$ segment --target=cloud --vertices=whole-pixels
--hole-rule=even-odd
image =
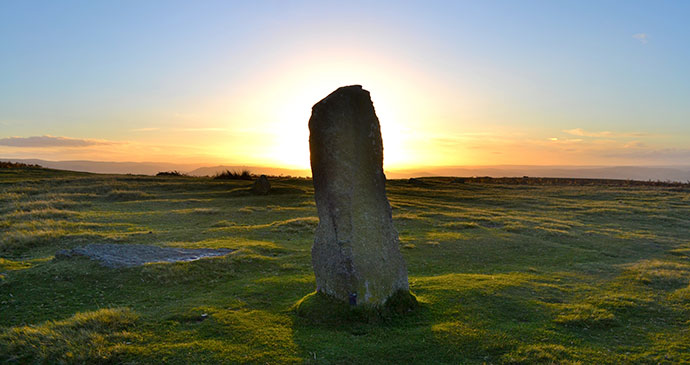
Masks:
[[[225,128],[209,127],[207,128],[179,128],[175,129],[175,131],[186,132],[218,132],[227,131],[227,129]]]
[[[42,147],[86,147],[100,145],[106,145],[113,144],[113,142],[97,140],[71,138],[67,137],[58,137],[46,135],[45,136],[15,137],[0,138],[0,145],[14,147],[25,147],[29,148]]]
[[[640,141],[630,141],[623,146],[623,148],[646,148],[647,146],[646,144]]]
[[[636,161],[645,162],[652,161],[669,165],[674,164],[685,165],[687,166],[690,159],[690,149],[684,148],[668,148],[656,149],[649,148],[645,149],[629,149],[612,151],[605,156],[610,157],[623,157],[629,159],[633,159]]]
[[[215,127],[193,127],[187,128],[182,127],[178,128],[165,129],[166,131],[179,132],[227,132],[228,130],[227,128]],[[156,127],[144,127],[138,128],[128,130],[131,132],[150,132],[163,130],[162,128]]]
[[[647,44],[649,40],[649,36],[645,33],[636,33],[631,37],[637,39],[642,44]]]
[[[636,137],[649,136],[649,133],[635,132],[619,133],[608,131],[603,131],[597,132],[587,131],[581,128],[574,128],[576,129],[563,130],[563,132],[576,136],[601,138],[606,137],[610,138],[623,137]]]
[[[573,135],[577,136],[596,137],[608,137],[612,136],[613,133],[608,131],[597,132],[593,132],[587,131],[581,128],[574,128],[576,129],[564,130],[562,131],[564,132]]]
[[[564,138],[550,137],[552,138],[547,138],[548,141],[562,143],[578,143],[583,142],[583,139],[578,138],[574,139],[570,138],[569,140],[568,138],[562,139]]]
[[[144,127],[146,128],[142,128],[130,129],[130,132],[145,132],[156,131],[160,129],[161,128],[153,127]]]

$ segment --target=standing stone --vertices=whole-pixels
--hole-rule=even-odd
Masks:
[[[369,93],[358,85],[341,87],[313,106],[311,117],[309,121],[311,164],[319,221],[312,250],[312,262],[316,279],[317,291],[356,305],[379,306],[399,291],[409,292],[406,265],[400,252],[398,234],[393,226],[391,210],[385,191],[385,176],[382,169],[383,151],[380,127]]]
[[[271,188],[270,183],[267,178],[266,175],[261,175],[254,183],[252,187],[252,192],[255,194],[261,195],[265,195],[269,193]]]

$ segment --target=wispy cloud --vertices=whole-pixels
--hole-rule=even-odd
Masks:
[[[175,131],[186,132],[212,132],[227,131],[227,129],[226,128],[208,127],[206,128],[179,128],[175,129]]]
[[[646,148],[647,146],[646,144],[640,141],[631,141],[627,143],[622,147],[627,149],[634,148]]]
[[[193,127],[191,128],[178,128],[166,129],[166,131],[181,132],[222,132],[227,131],[227,128],[213,127]],[[145,127],[141,128],[137,128],[128,130],[131,132],[146,132],[161,131],[164,129],[157,127]]]
[[[646,162],[653,161],[657,163],[664,163],[668,165],[676,164],[681,165],[687,165],[687,163],[690,159],[690,149],[684,148],[663,148],[659,149],[647,148],[639,149],[630,150],[630,149],[611,151],[608,156],[613,157],[623,157],[629,159],[634,159],[635,161]]]
[[[80,139],[65,137],[59,137],[46,135],[45,136],[15,137],[0,138],[0,145],[14,147],[57,147],[86,147],[100,145],[107,145],[114,144],[114,142],[100,140]]]
[[[623,133],[607,131],[600,131],[598,132],[588,131],[581,128],[574,128],[576,129],[563,130],[563,132],[573,135],[577,136],[588,137],[605,138],[628,137],[637,137],[648,136],[648,133],[636,132],[627,132]]]
[[[631,37],[636,39],[642,44],[647,44],[649,40],[649,36],[645,33],[636,33]]]
[[[553,142],[566,143],[578,143],[583,142],[583,139],[575,138],[577,139],[567,138],[562,138],[553,137],[546,139]]]
[[[147,132],[160,130],[160,128],[156,127],[147,127],[143,128],[140,128],[130,129],[130,132]]]
[[[614,134],[612,132],[608,131],[595,132],[587,131],[581,128],[574,128],[576,129],[564,130],[562,131],[564,132],[573,135],[577,136],[596,137],[610,137]]]

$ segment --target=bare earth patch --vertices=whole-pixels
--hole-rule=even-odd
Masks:
[[[209,249],[205,248],[195,249],[190,249],[170,247],[162,247],[150,245],[128,244],[91,244],[68,250],[62,250],[57,252],[55,256],[58,259],[68,258],[76,256],[83,256],[97,261],[102,265],[110,268],[139,266],[149,263],[172,262],[180,262],[193,261],[207,257],[214,257],[226,255],[236,250],[223,248],[215,249]]]

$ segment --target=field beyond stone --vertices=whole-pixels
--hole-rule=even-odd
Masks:
[[[408,270],[411,290],[422,304],[415,312],[376,323],[357,322],[334,313],[332,318],[306,320],[295,315],[292,306],[315,289],[309,254],[317,221],[311,179],[271,179],[273,192],[265,197],[250,194],[251,181],[202,178],[99,175],[32,168],[0,169],[0,362],[17,363],[377,363],[690,363],[690,186],[568,185],[565,181],[531,180],[535,184],[503,183],[499,180],[437,178],[388,181],[387,189]],[[91,243],[146,244],[191,248],[227,248],[237,250],[227,256],[190,262],[152,264],[131,268],[108,269],[84,258],[52,259],[57,251]]]

